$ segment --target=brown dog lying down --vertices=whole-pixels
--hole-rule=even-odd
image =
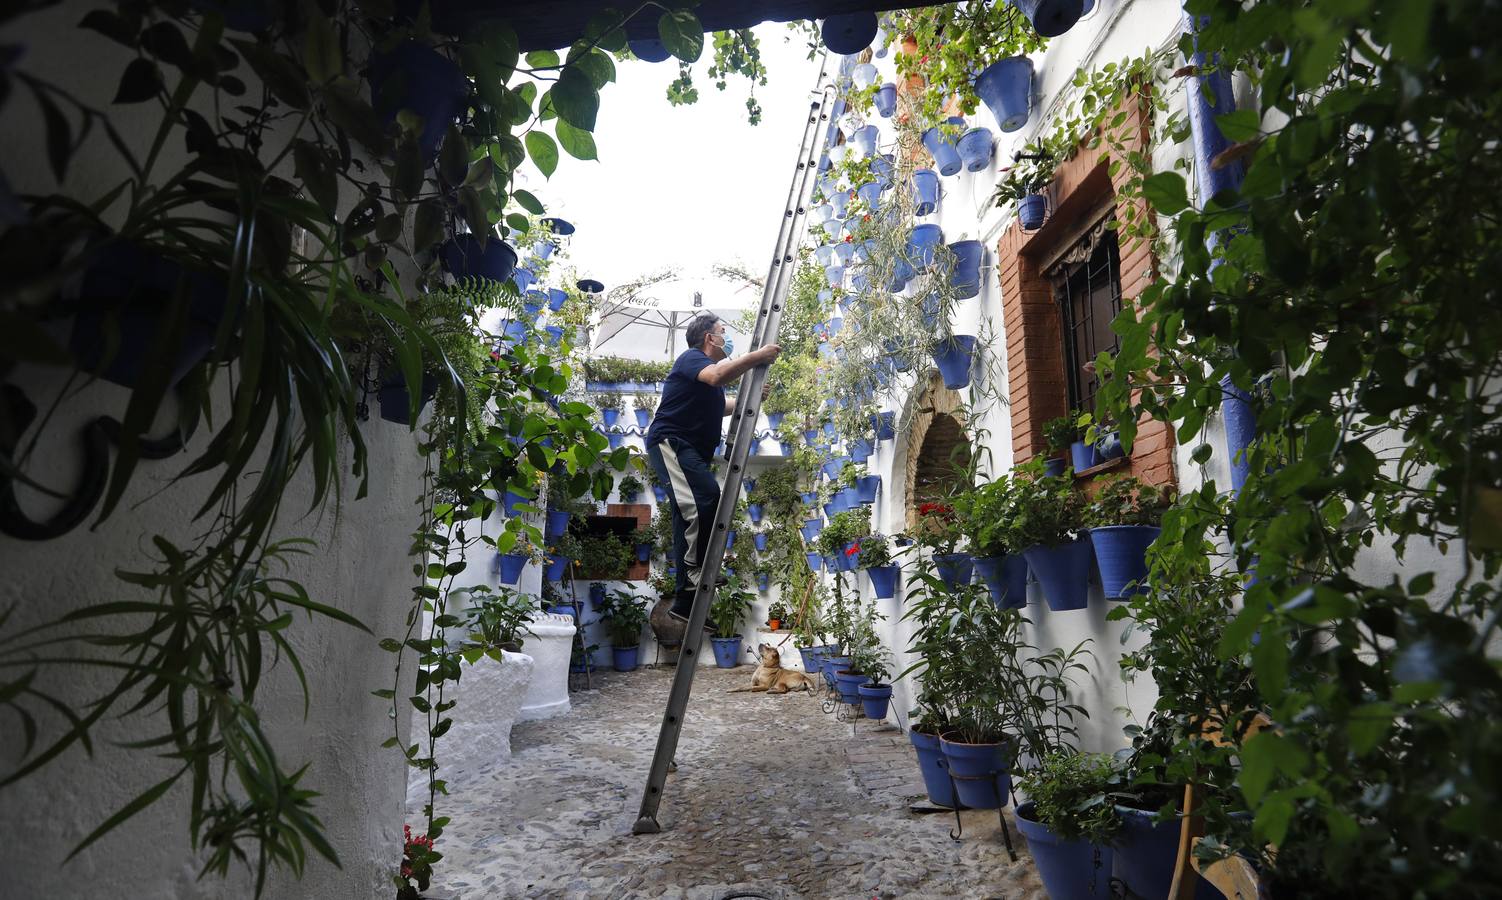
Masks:
[[[784,669],[780,666],[780,655],[777,649],[768,644],[759,644],[760,663],[753,673],[751,686],[733,689],[728,692],[766,692],[776,694],[782,694],[798,690],[812,691],[815,685],[814,679],[805,673]]]

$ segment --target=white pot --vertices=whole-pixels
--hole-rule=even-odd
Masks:
[[[550,718],[567,713],[570,708],[568,689],[568,678],[573,636],[577,630],[572,617],[547,614],[538,612],[529,623],[523,638],[524,651],[535,660],[534,673],[517,717],[519,722]]]
[[[487,656],[472,664],[463,664],[457,692],[457,704],[454,709],[454,724],[445,738],[447,755],[485,762],[510,757],[510,733],[533,681],[536,665],[532,655],[503,651],[499,662]]]

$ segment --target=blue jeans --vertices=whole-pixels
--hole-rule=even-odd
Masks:
[[[647,457],[660,482],[667,489],[673,518],[674,556],[677,571],[676,592],[673,611],[686,617],[692,609],[693,598],[706,557],[721,489],[706,459],[683,439],[669,437],[647,447]]]

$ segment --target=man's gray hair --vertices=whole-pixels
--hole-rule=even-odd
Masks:
[[[716,323],[720,321],[719,317],[712,313],[707,312],[698,314],[687,326],[685,332],[687,344],[691,347],[702,350],[705,337],[710,333]]]

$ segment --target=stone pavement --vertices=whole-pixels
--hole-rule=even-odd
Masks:
[[[597,689],[573,693],[574,711],[558,719],[517,724],[512,733],[513,758],[444,772],[452,796],[439,799],[439,813],[453,819],[435,848],[445,854],[429,896],[437,898],[681,898],[691,900],[766,897],[788,900],[883,900],[891,898],[1046,898],[1010,816],[1008,820],[1021,861],[1012,864],[1001,845],[995,812],[965,812],[963,840],[951,841],[952,814],[912,814],[907,803],[924,792],[907,737],[894,728],[858,719],[854,729],[822,711],[820,701],[805,694],[726,693],[750,681],[751,668],[698,670],[677,756],[679,771],[669,777],[658,818],[665,830],[657,835],[631,835],[672,676],[671,667],[597,676]],[[420,821],[422,800],[409,803],[409,822]]]

